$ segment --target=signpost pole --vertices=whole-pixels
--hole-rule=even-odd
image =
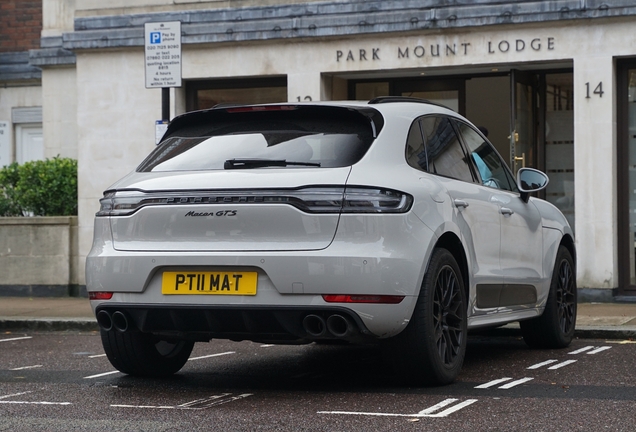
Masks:
[[[170,119],[170,88],[168,87],[163,87],[162,90],[162,120],[167,121],[171,120]]]

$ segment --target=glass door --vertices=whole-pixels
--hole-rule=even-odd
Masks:
[[[536,133],[535,129],[536,119],[536,108],[535,101],[537,100],[536,93],[537,84],[535,76],[516,70],[511,70],[510,76],[511,90],[510,88],[511,104],[511,118],[510,123],[511,127],[510,140],[510,166],[515,175],[520,168],[525,167],[536,167],[537,162],[535,151]]]
[[[545,139],[544,152],[544,169],[550,180],[545,192],[545,199],[555,205],[564,214],[573,230],[575,229],[574,198],[575,187],[574,182],[574,97],[573,76],[571,72],[545,74],[543,87],[545,92],[544,115],[544,135]]]
[[[634,295],[636,290],[636,65],[633,61],[620,68],[617,89],[618,107],[617,111],[619,120],[617,157],[618,163],[618,224],[619,246],[619,290],[621,294]]]

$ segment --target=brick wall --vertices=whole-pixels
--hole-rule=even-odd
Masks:
[[[40,35],[42,28],[42,0],[37,1],[23,0],[0,0],[0,52],[21,52],[40,47]]]

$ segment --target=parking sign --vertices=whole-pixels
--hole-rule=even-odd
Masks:
[[[146,88],[159,88],[178,87],[182,86],[181,71],[181,22],[175,21],[176,22],[145,23],[145,74]]]

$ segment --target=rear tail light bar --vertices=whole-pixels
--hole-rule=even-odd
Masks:
[[[388,189],[356,186],[314,186],[291,190],[275,190],[192,192],[166,192],[148,193],[140,191],[108,191],[100,201],[100,209],[95,216],[127,216],[146,206],[230,204],[234,205],[247,204],[284,204],[291,205],[306,213],[355,213],[404,213],[410,210],[413,200],[412,196],[398,191]]]

